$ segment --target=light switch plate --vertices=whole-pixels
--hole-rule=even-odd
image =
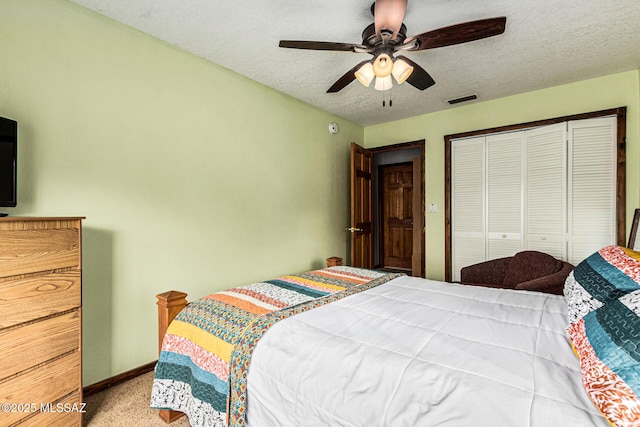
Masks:
[[[438,212],[438,208],[437,203],[430,203],[428,206],[428,212],[430,213],[434,213]]]

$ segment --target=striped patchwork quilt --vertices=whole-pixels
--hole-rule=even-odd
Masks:
[[[187,415],[192,426],[243,426],[246,407],[246,378],[252,351],[260,338],[269,327],[280,320],[379,285],[400,275],[348,267],[331,267],[296,275],[291,275],[215,293],[190,303],[171,323],[165,335],[153,383],[151,402],[152,408],[177,410]]]
[[[568,277],[564,289],[570,323],[569,332],[571,342],[579,358],[582,371],[582,382],[589,396],[612,426],[640,426],[640,252],[612,244],[601,249],[581,262]]]

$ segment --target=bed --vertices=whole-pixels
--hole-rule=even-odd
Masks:
[[[640,375],[638,354],[640,322],[639,254],[616,246],[604,248],[577,266],[567,280],[564,296],[517,290],[476,287],[345,267],[334,267],[230,289],[188,304],[165,331],[158,331],[164,338],[154,381],[151,404],[169,420],[178,411],[185,412],[193,426],[468,426],[640,426]],[[161,324],[185,303],[180,294],[176,304],[162,304]],[[220,348],[198,341],[210,334],[230,345],[219,358]],[[232,304],[239,295],[234,314],[220,324],[220,306]],[[266,285],[281,285],[288,293],[306,295],[300,299],[276,294]],[[214,304],[216,326],[212,326],[203,306]],[[235,324],[241,316],[246,324]],[[231,330],[222,334],[221,325]]]

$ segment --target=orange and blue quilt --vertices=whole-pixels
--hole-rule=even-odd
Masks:
[[[640,253],[627,248],[612,245],[603,248],[580,263],[568,277],[564,289],[570,323],[569,334],[572,345],[580,360],[583,384],[588,395],[613,427],[640,427]]]
[[[155,408],[176,410],[187,414],[192,426],[243,426],[246,407],[246,378],[252,351],[260,338],[269,327],[278,321],[296,314],[385,283],[400,275],[348,267],[331,267],[295,275],[290,275],[214,293],[191,303],[177,316],[167,329],[156,369],[150,405]]]

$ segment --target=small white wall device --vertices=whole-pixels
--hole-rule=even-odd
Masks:
[[[333,122],[329,124],[329,132],[332,134],[337,134],[339,130],[337,123]]]

